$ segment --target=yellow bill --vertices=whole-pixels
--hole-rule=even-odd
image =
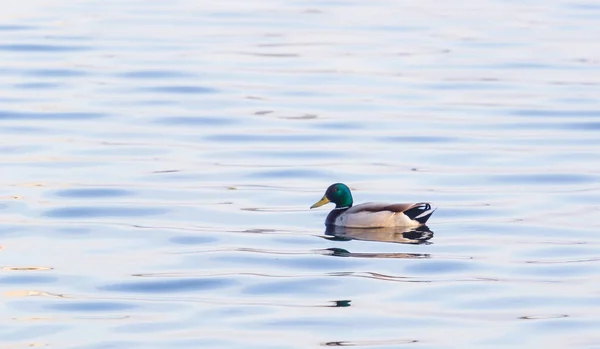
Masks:
[[[330,200],[324,195],[321,200],[320,200],[311,206],[310,209],[319,207],[324,205],[330,202]]]

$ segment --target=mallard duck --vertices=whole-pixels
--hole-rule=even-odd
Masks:
[[[316,208],[331,202],[337,205],[328,215],[325,222],[326,225],[331,225],[356,228],[404,227],[415,227],[424,225],[435,210],[431,207],[430,203],[399,203],[395,204],[368,202],[354,206],[351,191],[344,183],[336,183],[329,186],[321,200],[312,205],[310,208]]]

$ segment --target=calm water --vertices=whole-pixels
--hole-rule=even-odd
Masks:
[[[557,348],[598,348],[600,344],[600,85],[599,4],[591,1],[470,1],[453,4],[436,1],[191,1],[26,1],[4,6],[0,18],[0,349],[33,347],[74,348],[314,348],[325,346],[445,348],[520,347]],[[439,208],[430,221],[431,234],[418,244],[399,235],[358,233],[336,238],[325,234],[323,223],[328,209],[308,210],[330,184],[340,180],[352,186],[356,201],[433,201]]]

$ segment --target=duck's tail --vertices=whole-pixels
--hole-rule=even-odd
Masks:
[[[411,220],[415,220],[421,224],[425,224],[437,208],[433,208],[429,203],[418,203],[403,213],[411,219]]]

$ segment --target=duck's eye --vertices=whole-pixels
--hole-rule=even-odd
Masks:
[[[338,188],[333,188],[332,190],[333,192],[337,192],[338,190]]]

